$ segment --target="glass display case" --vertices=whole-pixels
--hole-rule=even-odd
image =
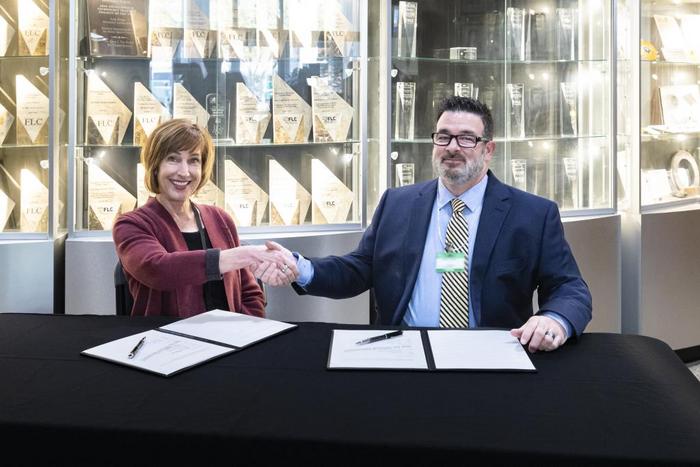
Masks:
[[[554,200],[567,215],[613,212],[614,206],[612,155],[611,36],[612,4],[602,0],[537,1],[533,0],[492,2],[454,0],[443,2],[391,0],[383,13],[391,36],[378,38],[390,52],[389,75],[384,76],[379,65],[378,81],[387,80],[383,96],[390,104],[385,110],[388,123],[381,127],[381,116],[376,119],[377,150],[387,152],[389,163],[385,181],[388,186],[399,186],[434,178],[431,161],[432,145],[430,135],[434,128],[439,102],[451,94],[475,97],[488,105],[494,117],[496,149],[491,168],[499,179],[516,187]]]
[[[66,188],[65,183],[65,145],[67,133],[65,123],[66,87],[62,86],[65,70],[60,55],[65,49],[67,28],[59,28],[68,2],[53,2],[51,11],[48,3],[40,0],[0,0],[0,239],[45,239],[53,237],[65,229]]]
[[[148,197],[139,160],[141,147],[155,126],[169,118],[184,118],[206,127],[215,141],[216,161],[211,181],[195,196],[195,201],[217,205],[228,211],[240,229],[287,231],[332,228],[361,223],[362,166],[360,97],[361,93],[360,0],[148,0],[78,0],[73,73],[76,107],[70,133],[71,171],[75,187],[73,227],[77,233],[110,230],[117,216],[144,203]]]
[[[640,99],[640,202],[642,210],[655,210],[698,202],[700,198],[700,171],[698,167],[700,140],[700,65],[700,3],[685,1],[643,1],[640,5],[640,63],[639,67]]]

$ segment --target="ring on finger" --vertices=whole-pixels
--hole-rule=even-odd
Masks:
[[[289,268],[288,267],[286,264],[284,264],[281,269],[282,274],[283,273],[286,273]]]
[[[545,337],[549,336],[549,337],[553,338],[555,337],[553,333],[549,330],[545,331],[544,335]]]

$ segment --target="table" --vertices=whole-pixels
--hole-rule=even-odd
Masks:
[[[0,314],[0,456],[2,465],[384,465],[587,464],[700,464],[700,384],[665,343],[651,338],[631,335],[587,334],[555,352],[531,355],[538,373],[379,371],[341,371],[325,369],[332,328],[362,327],[302,322],[297,329],[170,378],[166,378],[80,355],[82,349],[171,322],[164,318]]]

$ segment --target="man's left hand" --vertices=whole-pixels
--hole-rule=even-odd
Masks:
[[[567,339],[566,333],[562,325],[555,320],[549,317],[536,315],[531,317],[524,325],[519,328],[511,330],[511,334],[519,339],[522,345],[528,344],[528,350],[533,353],[537,351],[552,351],[564,344]]]

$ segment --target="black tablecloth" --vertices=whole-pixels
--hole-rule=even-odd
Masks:
[[[166,318],[18,315],[0,315],[0,465],[95,465],[384,465],[585,464],[700,464],[700,384],[665,343],[646,337],[591,333],[555,352],[532,354],[537,373],[380,371],[341,371],[325,369],[332,328],[358,327],[304,322],[298,329],[169,378],[78,355],[85,348],[168,323]]]

